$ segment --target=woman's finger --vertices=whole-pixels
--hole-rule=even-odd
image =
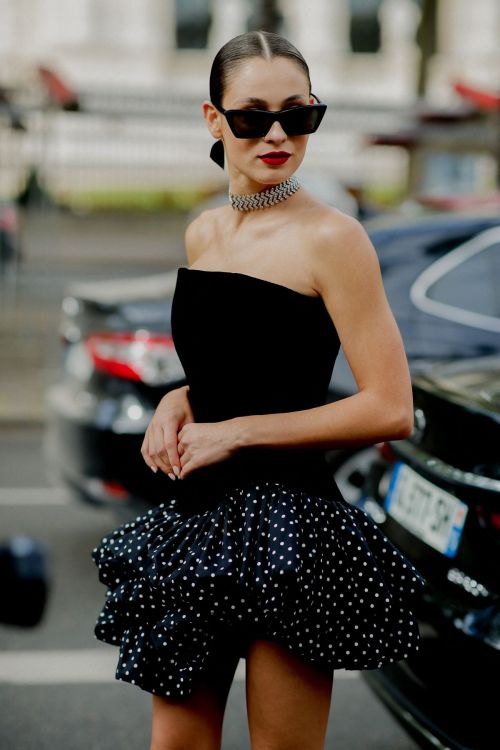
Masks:
[[[156,472],[157,468],[154,463],[150,455],[149,446],[149,427],[147,431],[146,431],[140,451],[147,466]]]
[[[168,454],[163,441],[163,431],[160,425],[153,425],[152,434],[152,439],[150,439],[150,455],[155,465],[165,473],[170,475],[172,473],[172,469]]]
[[[168,455],[172,470],[177,477],[180,472],[180,462],[177,441],[177,426],[172,424],[163,425],[163,442]]]
[[[181,458],[181,464],[180,479],[184,479],[195,467],[193,465],[193,461],[189,454],[185,453]]]

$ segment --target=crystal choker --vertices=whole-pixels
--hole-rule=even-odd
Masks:
[[[281,183],[259,192],[251,194],[234,194],[229,191],[229,198],[233,209],[245,211],[263,208],[274,205],[286,199],[298,190],[300,185],[296,176],[292,175]]]

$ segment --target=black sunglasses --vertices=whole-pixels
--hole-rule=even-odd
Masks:
[[[320,124],[327,108],[326,104],[321,102],[315,94],[311,93],[317,100],[319,104],[295,106],[284,110],[274,111],[255,109],[230,109],[216,108],[225,116],[233,134],[238,138],[257,138],[265,136],[269,131],[273,123],[277,120],[287,135],[292,136],[310,134],[316,131]]]

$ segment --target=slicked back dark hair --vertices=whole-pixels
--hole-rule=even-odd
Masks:
[[[229,77],[236,69],[241,61],[254,57],[259,57],[269,60],[277,56],[289,58],[300,66],[307,78],[309,86],[309,95],[311,91],[311,83],[308,65],[300,52],[292,43],[282,36],[268,31],[258,30],[244,33],[233,38],[223,45],[214,58],[211,69],[209,82],[210,100],[217,108],[221,108],[225,88]]]

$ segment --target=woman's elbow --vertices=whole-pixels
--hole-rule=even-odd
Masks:
[[[391,435],[390,439],[397,440],[409,437],[413,431],[414,425],[414,414],[413,408],[409,411],[406,409],[399,413],[393,421],[390,429]]]

